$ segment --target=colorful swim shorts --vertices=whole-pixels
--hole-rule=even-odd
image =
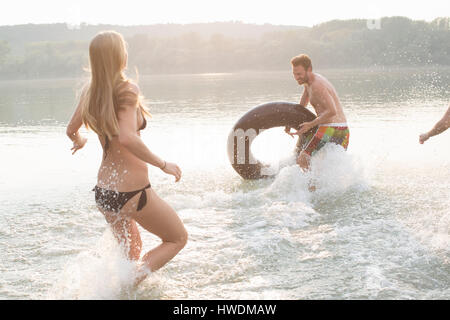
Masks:
[[[305,153],[311,156],[316,152],[322,148],[325,144],[330,143],[334,143],[342,146],[346,150],[348,146],[349,142],[349,131],[348,127],[346,123],[332,123],[328,124],[324,124],[319,126],[317,130],[314,134],[309,134],[306,138],[302,148]]]

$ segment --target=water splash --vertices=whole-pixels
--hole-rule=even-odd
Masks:
[[[59,278],[51,289],[48,294],[48,299],[136,299],[136,292],[133,285],[137,270],[137,266],[135,262],[128,260],[124,254],[124,250],[117,242],[109,228],[104,233],[98,244],[93,248],[80,253],[69,261],[65,266]]]

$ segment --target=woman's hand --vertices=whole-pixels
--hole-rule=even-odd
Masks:
[[[72,155],[78,150],[82,148],[83,148],[87,141],[87,138],[80,136],[74,140],[73,141],[73,147],[69,150],[73,150]]]
[[[176,178],[174,182],[178,182],[180,180],[181,176],[182,173],[180,168],[174,163],[166,162],[166,164],[164,168],[161,168],[162,171],[168,174],[172,175]]]

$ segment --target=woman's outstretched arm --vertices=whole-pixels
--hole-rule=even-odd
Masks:
[[[87,138],[83,137],[79,132],[79,128],[80,129],[82,125],[81,108],[81,103],[83,98],[83,94],[80,98],[80,100],[76,109],[72,116],[66,129],[66,133],[73,143],[73,147],[70,149],[73,150],[73,154],[78,150],[82,148],[86,143],[87,142]]]
[[[443,132],[449,128],[450,126],[450,106],[444,116],[440,119],[430,131],[426,133],[420,135],[419,140],[420,143],[422,144],[431,137],[439,134]]]

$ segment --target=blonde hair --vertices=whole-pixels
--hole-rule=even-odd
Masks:
[[[129,105],[138,106],[141,110],[143,116],[151,116],[147,108],[141,105],[141,100],[144,98],[136,92],[128,90],[122,90],[130,86],[122,86],[130,83],[123,72],[127,64],[127,54],[126,43],[121,34],[114,31],[106,31],[98,33],[91,42],[89,48],[90,68],[91,78],[83,91],[81,98],[82,106],[81,113],[83,122],[87,129],[91,129],[100,136],[110,139],[119,134],[119,128],[117,116],[117,111],[120,106]]]
[[[306,71],[311,67],[312,70],[312,64],[311,60],[308,55],[304,54],[299,54],[301,55],[296,56],[291,59],[291,64],[295,67],[299,65],[303,66]]]

